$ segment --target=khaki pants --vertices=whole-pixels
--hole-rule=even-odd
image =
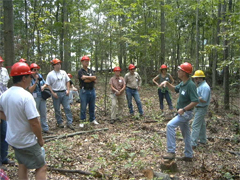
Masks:
[[[122,115],[124,106],[124,102],[125,96],[123,92],[121,95],[117,96],[114,94],[110,94],[111,100],[112,100],[111,115],[111,119],[116,119],[117,109],[117,104],[118,106],[118,117],[119,119]]]

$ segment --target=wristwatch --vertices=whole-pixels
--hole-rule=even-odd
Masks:
[[[186,112],[185,108],[183,108],[183,111]]]

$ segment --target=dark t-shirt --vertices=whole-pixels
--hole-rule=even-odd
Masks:
[[[196,85],[194,83],[190,78],[186,83],[182,84],[184,83],[182,82],[175,87],[175,91],[180,94],[179,95],[179,96],[177,104],[177,109],[179,109],[183,108],[192,102],[199,102],[198,98],[197,89]]]
[[[78,75],[79,83],[80,88],[89,89],[93,89],[94,87],[94,82],[86,83],[81,79],[83,75],[88,76],[94,76],[94,72],[90,69],[88,68],[87,72],[86,70],[82,68],[78,71]]]

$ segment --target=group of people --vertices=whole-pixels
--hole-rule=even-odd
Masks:
[[[35,63],[28,65],[25,59],[21,59],[12,66],[10,75],[13,80],[13,86],[7,90],[7,84],[10,78],[6,69],[2,66],[3,60],[0,56],[0,94],[1,140],[1,159],[0,163],[11,163],[7,158],[7,148],[9,143],[15,151],[15,156],[19,164],[19,179],[27,179],[27,169],[36,169],[36,179],[46,179],[46,164],[42,146],[44,145],[44,141],[42,137],[42,133],[50,133],[46,118],[46,101],[42,97],[42,92],[47,88],[51,92],[57,125],[60,128],[64,128],[63,120],[61,115],[60,106],[62,104],[67,120],[67,127],[72,130],[75,130],[72,124],[73,118],[71,111],[69,96],[71,89],[76,92],[76,89],[71,81],[72,75],[67,73],[61,69],[61,60],[54,58],[51,62],[53,70],[47,74],[46,82],[43,77],[39,72],[40,66]],[[185,143],[185,156],[179,159],[186,161],[192,161],[193,155],[193,149],[197,147],[199,143],[206,144],[206,124],[204,119],[210,100],[210,88],[206,82],[204,72],[198,69],[193,76],[195,83],[191,80],[191,76],[193,69],[191,63],[182,63],[178,68],[178,76],[182,81],[179,85],[173,86],[174,80],[171,75],[167,72],[167,66],[163,64],[160,68],[160,74],[152,80],[158,87],[158,92],[161,112],[164,113],[163,101],[165,96],[170,110],[173,111],[170,90],[180,94],[177,103],[177,114],[167,125],[167,153],[162,157],[166,159],[174,159],[176,150],[175,133],[176,127],[180,127]],[[130,115],[134,115],[134,111],[132,101],[132,97],[135,99],[140,116],[144,116],[142,105],[139,94],[142,82],[140,75],[136,71],[136,67],[131,63],[128,67],[129,71],[123,78],[120,74],[121,70],[120,66],[113,69],[114,75],[109,82],[111,93],[110,95],[112,103],[110,124],[122,119],[125,98],[124,91],[126,92],[126,97]],[[90,59],[87,55],[81,58],[82,68],[78,71],[79,87],[79,97],[81,105],[80,118],[80,128],[84,127],[87,118],[86,113],[87,105],[89,108],[89,117],[90,123],[97,125],[99,124],[95,117],[95,106],[96,94],[94,86],[96,82],[97,78],[93,71],[88,68]],[[192,134],[190,130],[189,122],[194,115],[193,112],[195,106],[195,117],[192,126]],[[8,145],[4,145],[3,140]],[[4,130],[5,136],[2,135]],[[40,122],[38,119],[40,115]]]

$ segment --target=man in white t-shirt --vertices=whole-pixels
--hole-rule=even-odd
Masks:
[[[56,117],[58,127],[63,128],[64,128],[62,117],[61,118],[60,103],[63,106],[67,120],[67,127],[73,130],[75,129],[72,125],[72,123],[73,119],[70,107],[69,99],[70,85],[70,79],[67,74],[64,70],[61,70],[61,61],[58,59],[53,59],[51,62],[53,69],[52,71],[48,73],[46,80],[46,84],[50,91],[51,91],[52,95],[53,104],[55,112],[55,119]]]
[[[30,68],[26,63],[18,62],[12,66],[10,76],[14,77],[13,78],[13,86],[0,96],[0,117],[7,121],[7,127],[6,142],[13,147],[15,152],[15,156],[18,161],[19,165],[19,169],[18,173],[19,179],[28,179],[28,169],[36,169],[36,179],[42,180],[46,179],[46,174],[47,168],[44,156],[42,152],[42,147],[44,143],[41,132],[41,126],[40,122],[38,118],[39,116],[33,96],[29,92],[25,90],[30,84],[32,78]]]

